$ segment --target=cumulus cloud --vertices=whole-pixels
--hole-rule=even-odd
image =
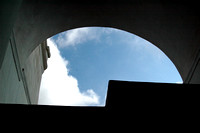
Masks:
[[[69,71],[67,68],[67,66],[69,62],[61,56],[59,51],[57,47],[52,41],[48,39],[47,41],[49,46],[50,46],[51,56],[52,57],[48,59],[48,69],[43,73],[42,78],[41,84],[38,104],[49,105],[56,105],[77,106],[83,106],[98,105],[99,103],[99,97],[92,89],[88,89],[88,90],[84,92],[80,92],[80,90],[78,86],[78,82],[76,78],[71,75],[69,75]]]

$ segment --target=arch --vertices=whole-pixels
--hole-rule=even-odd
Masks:
[[[144,2],[137,1],[129,2],[122,1],[118,2],[110,0],[109,2],[105,1],[94,2],[87,0],[81,3],[75,2],[73,0],[67,1],[45,0],[41,1],[29,0],[24,0],[20,8],[15,25],[13,29],[14,30],[16,43],[22,49],[18,49],[21,60],[21,64],[23,65],[26,59],[36,47],[39,44],[46,39],[60,32],[80,27],[96,26],[117,28],[137,35],[149,41],[163,51],[171,60],[175,65],[185,83],[189,82],[191,75],[195,70],[199,58],[197,59],[200,47],[200,38],[199,40],[200,32],[200,20],[198,14],[193,10],[194,6],[183,2],[182,4],[178,3],[170,4],[159,2],[154,3],[142,1]]]

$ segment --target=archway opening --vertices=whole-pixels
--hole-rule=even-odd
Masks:
[[[51,57],[48,61],[48,69],[43,73],[39,97],[39,104],[52,105],[81,106],[105,106],[107,91],[108,81],[111,80],[136,81],[166,83],[183,83],[180,75],[172,61],[157,47],[149,42],[135,35],[125,31],[113,28],[97,27],[84,27],[66,31],[49,38],[47,42],[50,47]]]

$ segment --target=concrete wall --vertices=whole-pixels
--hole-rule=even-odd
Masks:
[[[26,104],[28,103],[26,95],[24,88],[23,82],[20,77],[19,72],[18,74],[17,70],[13,56],[13,53],[11,48],[11,44],[9,42],[9,44],[6,51],[5,58],[4,58],[0,72],[0,103],[15,103]]]
[[[36,104],[38,100],[40,84],[41,80],[41,76],[43,72],[44,71],[42,58],[41,45],[39,45],[31,54],[28,58],[26,62],[26,64],[24,68],[25,78],[26,76],[27,88],[28,88],[31,102],[32,103]]]
[[[42,74],[47,67],[47,55],[42,53],[47,53],[46,48],[46,42],[43,43],[37,46],[31,54],[26,59],[24,67],[20,64],[20,60],[21,60],[18,56],[18,51],[20,48],[16,46],[15,41],[14,34],[11,34],[10,40],[6,52],[5,57],[2,63],[2,66],[0,70],[0,103],[7,103],[28,104],[37,104],[38,100],[40,86],[41,78]]]
[[[12,29],[13,29],[13,26],[18,15],[19,9],[21,5],[22,1],[23,0],[1,0],[0,3],[0,34],[0,42],[1,46],[0,53],[0,70],[1,68],[4,57],[8,44]]]

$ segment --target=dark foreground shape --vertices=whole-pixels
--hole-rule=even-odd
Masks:
[[[119,118],[126,118],[133,119],[131,118],[137,119],[140,117],[152,117],[161,116],[167,118],[174,116],[183,118],[182,115],[186,116],[189,112],[191,116],[199,112],[198,106],[199,104],[199,85],[189,84],[178,84],[156,83],[137,82],[119,81],[114,81],[109,81],[107,98],[105,107],[80,107],[58,106],[31,105],[1,104],[1,111],[14,111],[12,110],[23,112],[31,111],[36,112],[34,111],[47,112],[57,112],[64,113],[64,116],[76,116],[96,118],[103,118],[107,119],[112,117]]]
[[[159,112],[174,111],[183,109],[184,110],[190,108],[191,110],[196,108],[196,104],[198,103],[199,99],[199,95],[198,91],[199,85],[191,84],[179,84],[157,83],[138,82],[118,81],[109,81],[108,93],[106,107],[112,112],[123,112],[127,114],[131,115],[131,112],[145,113],[146,114],[151,113],[154,111]]]
[[[6,116],[6,120],[10,118],[15,121],[21,120],[22,122],[32,121],[37,122],[37,126],[41,126],[49,124],[54,128],[56,123],[61,127],[74,130],[78,129],[79,131],[84,129],[89,131],[91,126],[94,130],[91,131],[102,131],[104,132],[108,130],[111,131],[119,130],[124,132],[135,131],[170,131],[184,131],[188,132],[195,131],[199,127],[198,123],[199,117],[199,90],[198,92],[199,85],[173,84],[150,83],[138,82],[113,81],[109,81],[108,92],[107,96],[106,107],[78,107],[56,106],[32,105],[20,105],[12,104],[14,105],[4,104],[0,104],[0,112]],[[29,126],[29,122],[27,123]]]

